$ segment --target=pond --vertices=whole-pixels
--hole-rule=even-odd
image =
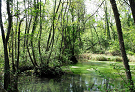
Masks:
[[[117,79],[113,80],[112,78],[106,78],[102,76],[99,76],[95,71],[80,73],[79,66],[80,65],[73,66],[69,66],[72,67],[72,72],[73,71],[74,71],[73,69],[78,69],[79,71],[79,73],[68,74],[64,74],[64,75],[58,78],[51,79],[45,78],[40,78],[32,76],[22,76],[18,79],[20,80],[18,86],[19,84],[19,92],[96,92],[107,91],[117,89],[123,89],[123,86],[121,80]],[[86,69],[88,67],[83,64],[79,64],[82,65],[86,66],[85,67],[86,71],[90,71],[92,69]],[[87,65],[88,65],[88,63],[84,63]]]

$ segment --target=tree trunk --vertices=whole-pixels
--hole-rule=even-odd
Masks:
[[[41,64],[43,64],[42,54],[41,50],[40,46],[41,48],[41,40],[42,28],[42,18],[43,20],[41,13],[41,3],[40,6],[40,28],[39,35],[38,46],[40,59]],[[41,0],[40,0],[40,4],[41,2]]]
[[[132,13],[133,18],[134,20],[134,24],[135,22],[135,1],[133,0],[129,0],[130,5]]]
[[[20,21],[18,29],[18,51],[17,49],[18,52],[16,64],[17,64],[16,67],[16,68],[18,72],[19,63],[20,51],[20,33],[21,31],[20,30],[21,24],[24,18],[23,17]]]
[[[10,85],[10,70],[9,61],[8,52],[7,45],[9,38],[10,31],[12,26],[12,16],[10,10],[10,4],[11,4],[13,3],[9,0],[7,0],[7,7],[8,21],[8,25],[7,34],[5,38],[4,26],[3,28],[2,18],[1,7],[1,2],[2,4],[1,0],[0,1],[0,24],[2,37],[4,50],[4,57],[5,61],[4,72],[4,89],[8,90]]]
[[[107,2],[105,0],[105,27],[106,25],[105,30],[106,28],[105,32],[108,40],[112,40],[111,39],[110,33],[109,24],[108,11],[107,8],[108,10],[107,6]]]
[[[33,57],[34,64],[37,66],[38,66],[35,53],[34,44],[33,45],[34,40],[33,40],[36,29],[38,22],[38,12],[36,11],[36,14],[35,14],[33,26],[31,34],[31,45]],[[35,10],[37,10],[39,9],[38,0],[37,1],[37,2],[34,0],[34,6]]]
[[[33,59],[32,58],[31,53],[30,55],[29,44],[29,38],[28,40],[29,36],[30,35],[27,35],[26,40],[26,46],[28,54],[32,63],[35,68],[36,66]],[[27,28],[27,34],[29,34],[30,28],[32,21],[32,15],[29,22],[28,30]]]
[[[5,70],[4,75],[4,89],[8,90],[10,85],[10,71],[9,60],[7,47],[7,43],[5,43],[4,46],[4,55],[5,61],[4,72]]]
[[[14,56],[14,33],[12,28],[12,39],[11,37],[12,41],[12,48],[11,46],[12,52],[12,71],[14,74],[16,70],[15,69]]]
[[[120,17],[119,19],[120,14],[119,14],[115,0],[110,0],[111,6],[112,4],[112,8],[114,15],[115,19],[117,28],[117,30],[119,41],[120,48],[123,61],[124,66],[126,71],[124,72],[126,72],[126,76],[128,80],[128,81],[130,84],[131,85],[130,90],[133,91],[134,83],[133,85],[132,75],[131,77],[130,67],[128,63],[129,61],[127,57],[124,44],[123,35],[122,31]]]

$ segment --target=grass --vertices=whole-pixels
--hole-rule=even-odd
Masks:
[[[86,54],[82,54],[78,56],[80,64],[84,66],[80,67],[80,71],[79,69],[70,69],[74,72],[79,70],[81,74],[82,73],[88,73],[88,71],[91,72],[93,71],[94,73],[94,70],[99,72],[108,77],[115,78],[113,77],[119,78],[124,77],[124,79],[126,75],[125,74],[124,67],[122,62],[122,58],[119,56],[114,56],[102,54],[98,54],[84,53]],[[130,62],[129,63],[132,75],[134,80],[135,80],[135,56],[128,55],[128,58]]]
[[[86,75],[89,74],[88,77],[89,75],[92,76],[103,78],[107,80],[116,81],[122,82],[121,83],[121,85],[127,85],[123,87],[125,87],[124,90],[126,89],[128,89],[128,84],[126,84],[126,78],[127,80],[125,73],[124,67],[122,62],[118,62],[106,61],[107,62],[103,61],[97,61],[89,60],[86,62],[79,62],[79,63],[75,65],[71,65],[68,67],[71,72],[75,74],[85,75],[86,73]],[[133,81],[135,81],[135,63],[133,62],[128,63],[130,64],[130,66],[132,74]],[[109,86],[110,85],[114,85],[115,87],[115,83],[110,82]],[[118,92],[122,92],[119,90],[123,90],[124,89],[117,89],[117,87],[115,88],[118,90],[120,91]],[[126,92],[128,92],[127,90]]]
[[[99,75],[104,77],[113,78],[113,79],[115,78],[122,79],[122,78],[126,79],[126,77],[124,67],[122,62],[122,58],[119,56],[113,56],[109,55],[111,56],[108,55],[108,56],[104,54],[98,54],[84,53],[86,54],[82,54],[77,57],[79,61],[79,63],[78,64],[69,66],[69,70],[74,73],[79,74],[86,74],[88,73],[97,74],[95,75],[99,74]],[[134,56],[130,56],[128,55],[130,67],[133,78],[134,82],[135,80],[135,58]]]
[[[82,61],[86,60],[85,61],[89,60],[100,61],[111,61],[118,62],[122,62],[122,57],[118,56],[114,56],[102,54],[93,54],[89,53],[86,53],[82,54],[77,57],[79,61],[80,60],[84,60]],[[127,55],[130,62],[135,62],[135,56]]]
[[[98,74],[99,72],[104,74],[102,75],[105,75],[107,77],[113,77],[111,76],[115,74],[114,73],[118,72],[116,70],[115,68],[114,70],[114,66],[112,64],[116,62],[111,62],[97,61],[91,61],[87,62],[79,63],[74,66],[69,66],[70,70],[74,73],[79,74],[87,74],[91,73],[94,74]],[[122,65],[123,64],[119,64],[118,62],[117,66],[121,67]],[[116,76],[114,77],[118,77],[118,75],[114,75]],[[94,72],[97,71],[96,73]]]
[[[122,58],[119,56],[115,56],[100,54],[94,54],[86,53],[78,56],[79,63],[73,66],[68,67],[70,68],[70,69],[73,73],[82,74],[90,74],[102,77],[102,78],[114,80],[114,81],[118,80],[123,83],[122,84],[122,85],[126,85],[124,89],[128,89],[129,84],[126,84],[127,79],[125,74],[125,70],[123,65]],[[132,78],[134,82],[135,80],[135,56],[128,55],[128,58],[130,62],[129,63],[132,75]],[[120,90],[119,88],[118,90]]]

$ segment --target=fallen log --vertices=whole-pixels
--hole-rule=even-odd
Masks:
[[[33,70],[34,68],[34,66],[22,66],[24,67],[20,67],[18,71],[19,74],[22,72],[29,70]]]

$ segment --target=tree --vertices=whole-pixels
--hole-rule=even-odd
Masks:
[[[130,5],[133,17],[134,21],[135,24],[135,1],[133,0],[129,0]]]
[[[125,68],[126,76],[128,80],[128,81],[130,84],[131,85],[130,90],[133,91],[134,91],[134,88],[133,90],[134,86],[131,74],[130,69],[130,67],[128,63],[129,61],[127,57],[127,55],[125,49],[124,43],[122,30],[121,26],[121,22],[119,17],[120,15],[118,11],[117,6],[115,0],[110,0],[110,2],[112,6],[112,8],[114,15],[116,23],[117,31],[119,40],[119,44],[120,48],[123,61],[124,66]]]
[[[10,7],[11,4],[12,6],[12,0],[8,0],[6,1],[7,3],[7,7],[8,21],[8,25],[6,37],[5,34],[4,27],[2,21],[1,5],[2,4],[1,0],[0,1],[0,24],[2,36],[4,51],[4,57],[5,61],[4,64],[5,62],[4,71],[4,89],[8,90],[10,85],[10,69],[9,60],[8,51],[7,47],[10,33],[12,26],[12,15]]]
[[[111,40],[110,32],[109,25],[109,18],[107,5],[107,1],[105,1],[105,5],[104,9],[105,13],[105,32],[108,40]]]

